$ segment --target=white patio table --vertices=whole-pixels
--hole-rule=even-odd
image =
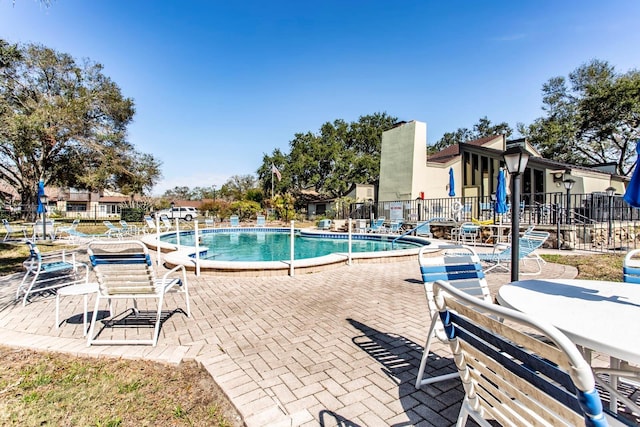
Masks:
[[[547,320],[567,335],[573,342],[586,350],[585,356],[589,362],[591,349],[610,356],[610,369],[620,369],[620,361],[625,361],[640,365],[640,286],[622,282],[558,279],[556,280],[531,280],[517,281],[501,287],[498,292],[497,299],[500,304]],[[636,404],[617,392],[617,375],[610,375],[610,388],[596,376],[596,380],[610,392],[614,389],[619,398],[631,409],[639,414],[640,409]],[[613,395],[610,401],[612,410],[616,410],[616,399]],[[637,371],[628,371],[630,377],[639,377]]]

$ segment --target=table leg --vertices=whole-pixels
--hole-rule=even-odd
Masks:
[[[611,392],[610,397],[610,401],[609,408],[613,413],[617,413],[617,399],[615,394]],[[609,374],[609,381],[612,389],[617,390],[618,388],[618,375]],[[610,369],[620,369],[620,360],[614,357],[610,357]]]
[[[87,327],[88,307],[88,294],[84,294],[84,298],[83,325],[83,336],[86,336],[87,332]]]

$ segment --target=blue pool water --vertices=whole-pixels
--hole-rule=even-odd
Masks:
[[[200,245],[208,248],[207,252],[201,259],[224,261],[278,261],[290,259],[290,232],[256,231],[239,232],[225,231],[227,232],[201,233]],[[335,253],[348,253],[348,240],[344,238],[325,238],[296,236],[294,244],[295,250],[294,259],[314,258]],[[376,252],[420,247],[417,243],[398,241],[392,245],[392,237],[385,241],[373,240],[357,240],[353,238],[352,243],[352,252]],[[180,245],[194,246],[194,234],[190,233],[180,233]],[[177,243],[175,234],[163,236],[162,240],[171,243]]]

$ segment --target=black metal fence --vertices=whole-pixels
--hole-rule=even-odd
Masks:
[[[605,193],[574,194],[560,192],[548,193],[525,194],[520,205],[520,224],[539,226],[556,232],[555,247],[568,246],[577,249],[602,251],[631,249],[640,245],[636,236],[640,239],[640,209],[633,208],[626,203],[621,195],[609,196]],[[443,218],[457,222],[494,220],[510,221],[510,211],[501,217],[495,213],[495,202],[489,197],[453,197],[447,198],[403,200],[398,201],[353,203],[341,212],[337,212],[339,218],[368,219],[384,217],[388,220],[401,219],[408,224],[435,218]],[[512,209],[509,199],[506,204]]]

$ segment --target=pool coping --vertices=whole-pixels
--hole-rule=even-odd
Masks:
[[[289,275],[294,272],[310,273],[322,271],[337,265],[345,265],[349,263],[372,263],[391,262],[401,259],[411,259],[417,257],[420,247],[416,248],[378,252],[352,252],[350,259],[348,253],[341,252],[313,258],[306,258],[293,261],[293,272],[290,260],[282,261],[226,261],[200,260],[200,273],[205,274],[259,276],[270,275]],[[195,246],[185,246],[164,242],[157,242],[157,234],[148,234],[140,239],[151,249],[157,251],[159,246],[165,265],[171,268],[182,264],[189,271],[196,271]],[[250,227],[232,228],[226,228],[204,229],[200,231],[210,232],[227,232],[258,231],[262,230],[266,232],[281,231],[290,231],[290,228],[276,227]],[[332,232],[310,228],[294,229],[302,235],[347,239],[349,234],[342,232]],[[381,240],[402,237],[401,235],[361,233],[351,233],[359,240],[366,236],[366,240]],[[434,249],[438,246],[435,239],[428,239],[417,236],[402,236],[406,240],[418,243],[434,245]],[[160,236],[171,234],[176,231],[160,232]],[[199,246],[200,252],[207,250],[206,246]],[[181,230],[181,232],[187,232],[193,230]]]

